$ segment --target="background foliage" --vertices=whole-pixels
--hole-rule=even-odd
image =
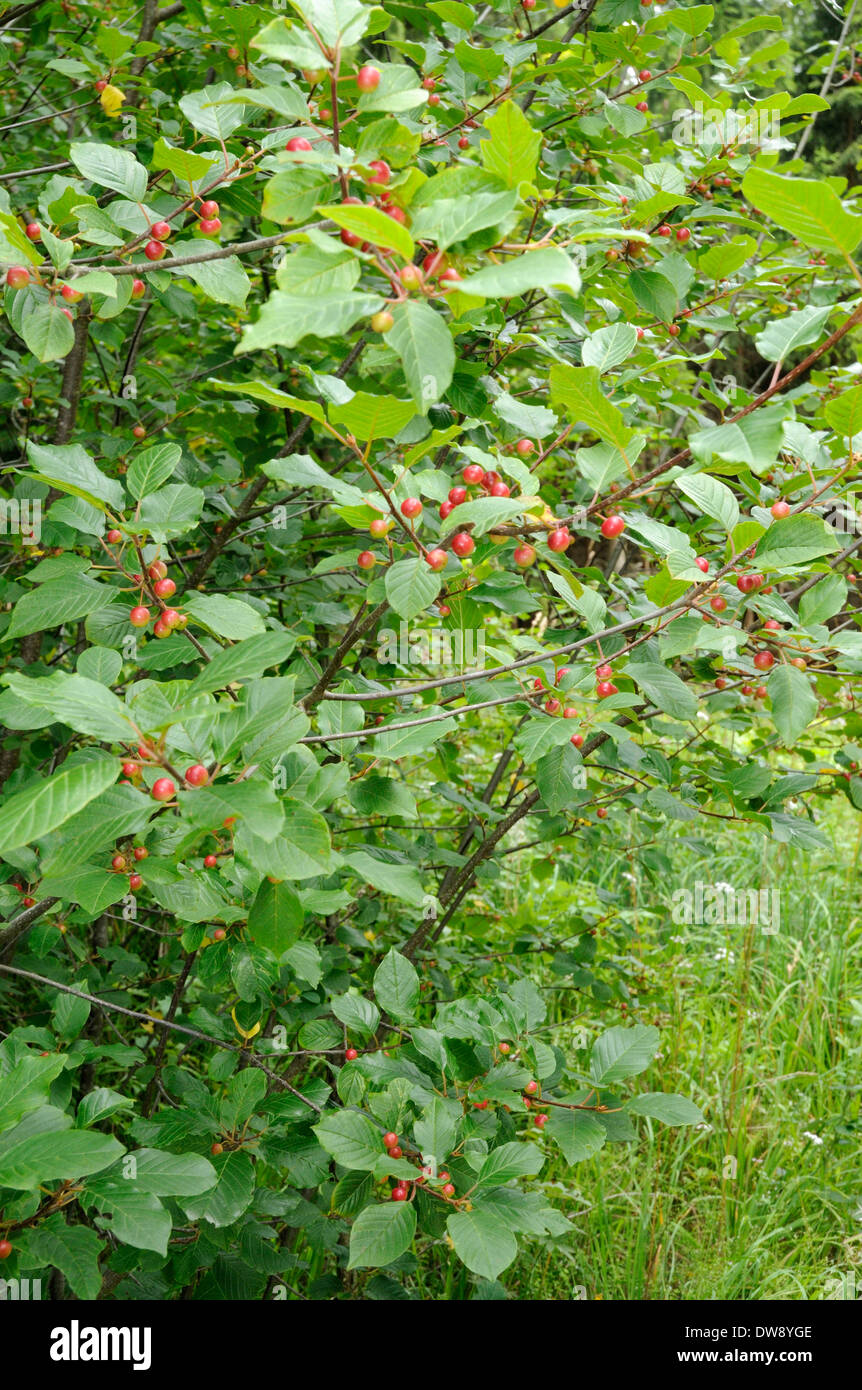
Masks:
[[[564,6],[299,0],[269,7],[204,0],[139,8],[47,1],[0,8],[7,95],[0,197],[4,380],[0,873],[0,1250],[5,1278],[52,1270],[52,1296],[165,1299],[569,1297],[568,1282],[627,1296],[706,1296],[709,1276],[667,1263],[690,1214],[728,1259],[727,1288],[770,1297],[773,1269],[731,1275],[759,1211],[779,1209],[750,1175],[777,1153],[741,1098],[752,989],[790,1026],[803,978],[823,1006],[796,1041],[758,1023],[759,1084],[783,1082],[795,1046],[825,1082],[790,1111],[808,1124],[822,1106],[841,1145],[857,1131],[858,1089],[839,1083],[854,922],[823,961],[800,933],[761,960],[753,928],[715,955],[711,933],[691,931],[704,1043],[739,1030],[718,1082],[698,1064],[678,991],[669,895],[705,872],[756,890],[824,862],[862,804],[855,493],[862,428],[856,136],[862,79],[850,9],[591,1]],[[800,1184],[787,1197],[787,1221],[820,1274],[836,1260],[843,1202]],[[671,1239],[649,1174],[685,1195]],[[731,1002],[710,980],[729,955],[738,972]],[[603,1174],[626,1183],[621,1221]]]

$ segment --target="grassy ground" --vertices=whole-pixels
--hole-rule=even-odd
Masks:
[[[573,1170],[552,1159],[542,1177],[577,1230],[564,1249],[531,1250],[505,1278],[508,1294],[516,1299],[822,1299],[843,1275],[862,1298],[862,1115],[862,889],[857,878],[858,818],[839,809],[831,826],[836,852],[803,855],[757,836],[717,838],[708,860],[686,848],[682,840],[670,848],[675,874],[670,890],[630,878],[632,896],[639,909],[639,946],[652,986],[629,1012],[631,1020],[660,1024],[663,1042],[661,1056],[649,1073],[650,1087],[688,1095],[701,1106],[709,1123],[692,1131],[640,1122],[640,1142],[610,1146]],[[668,903],[673,887],[692,887],[696,880],[781,888],[781,924],[777,934],[764,934],[758,927],[673,924]]]

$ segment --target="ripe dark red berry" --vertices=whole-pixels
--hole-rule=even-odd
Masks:
[[[40,241],[42,233],[39,224],[35,222],[32,222],[27,225],[25,229],[27,237],[32,241]]]
[[[388,1149],[398,1145],[398,1135],[391,1131],[385,1133],[382,1140],[384,1148]]]
[[[400,508],[402,515],[409,519],[415,519],[422,513],[422,502],[417,498],[409,497],[401,503]]]
[[[209,868],[215,868],[217,865],[217,856],[214,854],[209,854],[204,857],[204,867]]]
[[[192,786],[201,786],[207,783],[209,779],[209,774],[206,768],[203,764],[196,764],[188,768],[185,774],[185,779],[188,784]]]
[[[150,261],[157,261],[163,258],[165,254],[165,247],[159,240],[149,240],[144,248],[144,254]]]
[[[4,1239],[0,1241],[0,1260],[5,1260],[12,1254],[13,1248],[11,1243],[8,1240]]]
[[[134,892],[140,889],[143,883],[142,876],[138,873],[134,873],[129,876],[129,885],[130,891]]]
[[[285,147],[287,151],[291,152],[306,151],[311,151],[313,147],[310,141],[306,138],[302,136],[296,136],[288,140]]]
[[[30,272],[26,267],[20,266],[11,266],[6,273],[6,282],[10,288],[17,289],[22,288],[28,284],[30,280]]]
[[[399,1185],[392,1189],[391,1196],[391,1200],[399,1202],[407,1199],[408,1192],[406,1186]]]
[[[773,654],[767,650],[761,650],[756,653],[753,660],[754,665],[758,670],[767,671],[771,669],[775,661]]]
[[[554,552],[564,552],[571,542],[571,536],[567,527],[562,527],[551,531],[548,537],[547,543],[550,550]]]
[[[695,562],[697,566],[703,573],[707,573],[709,569],[709,561],[704,557],[696,557]]]
[[[479,464],[469,464],[462,470],[462,477],[465,483],[472,485],[479,485],[485,480],[485,471]]]
[[[603,522],[601,528],[602,535],[606,538],[615,538],[621,534],[625,528],[626,523],[623,517],[618,515],[613,515],[606,518]]]
[[[455,554],[461,558],[464,558],[472,554],[475,549],[475,542],[472,536],[467,532],[459,532],[454,537],[452,541],[452,548]]]
[[[350,1047],[345,1050],[345,1060],[350,1061],[355,1060],[358,1056],[358,1049]]]
[[[136,861],[142,861],[148,857],[148,850],[142,846],[136,846],[133,850],[133,856]]]
[[[169,778],[164,777],[156,779],[152,789],[152,795],[156,800],[165,802],[173,798],[176,792],[175,784]]]
[[[200,218],[214,218],[218,216],[220,210],[219,205],[215,200],[209,199],[202,202],[199,211]]]
[[[154,584],[153,591],[156,596],[161,599],[170,598],[176,591],[176,586],[173,580],[167,577],[156,580]]]
[[[448,563],[448,555],[446,551],[440,548],[435,548],[426,553],[425,558],[426,562],[434,572],[440,572],[445,569]]]

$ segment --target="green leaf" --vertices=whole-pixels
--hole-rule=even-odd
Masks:
[[[590,1075],[597,1088],[603,1088],[641,1072],[649,1065],[658,1049],[660,1040],[658,1030],[652,1026],[636,1025],[632,1027],[614,1027],[598,1037],[592,1047],[590,1058]]]
[[[804,564],[812,560],[839,550],[840,544],[833,530],[820,518],[804,512],[775,521],[761,538],[756,551],[756,564],[762,571],[779,570]]]
[[[183,596],[183,606],[192,618],[219,636],[233,640],[240,640],[264,633],[264,622],[259,612],[241,600],[228,598],[223,595],[192,592]]]
[[[387,346],[392,348],[400,358],[408,388],[420,413],[425,414],[429,406],[439,401],[451,384],[455,363],[455,349],[451,334],[442,316],[426,303],[408,299],[393,306],[393,325],[386,337]]]
[[[679,299],[673,283],[659,270],[641,270],[637,269],[632,271],[629,277],[629,287],[639,306],[651,315],[666,323],[670,323],[675,316],[679,307]]]
[[[312,1128],[319,1143],[341,1166],[352,1170],[373,1171],[384,1152],[382,1142],[382,1134],[366,1116],[347,1110],[327,1114]]]
[[[64,1130],[33,1134],[15,1142],[13,1131],[6,1146],[0,1154],[0,1186],[21,1190],[33,1191],[43,1184],[56,1180],[77,1179],[98,1172],[107,1167],[125,1152],[123,1145],[110,1136],[90,1131]]]
[[[218,162],[217,155],[204,155],[175,148],[160,135],[155,144],[151,164],[154,169],[166,169],[188,185],[200,180]]]
[[[635,1097],[627,1102],[625,1108],[628,1113],[641,1115],[657,1119],[673,1127],[685,1125],[702,1123],[704,1118],[701,1109],[690,1100],[678,1095],[663,1093],[648,1093]]]
[[[293,889],[286,883],[274,883],[264,880],[258,890],[250,910],[248,920],[248,934],[255,943],[266,948],[279,957],[294,944],[298,937],[304,921],[304,913],[299,899]]]
[[[517,1256],[517,1242],[508,1225],[495,1214],[477,1207],[471,1211],[453,1214],[448,1218],[447,1229],[457,1255],[472,1273],[494,1280]]]
[[[128,470],[127,485],[132,496],[139,500],[156,491],[172,476],[183,454],[180,445],[170,443],[153,446],[136,455]]]
[[[42,364],[65,358],[74,346],[74,328],[60,306],[54,303],[38,303],[28,296],[29,302],[22,308],[20,318],[10,312],[10,319],[21,335],[28,349]]]
[[[373,984],[375,996],[379,1006],[397,1020],[408,1018],[413,1014],[419,998],[419,978],[413,964],[392,947],[375,972]]]
[[[334,997],[331,1001],[331,1008],[334,1015],[343,1023],[350,1033],[360,1035],[363,1039],[370,1037],[376,1030],[379,1024],[380,1014],[375,1004],[360,995],[348,993]]]
[[[689,471],[679,475],[676,480],[676,486],[708,516],[720,522],[728,533],[732,532],[738,523],[740,516],[739,506],[734,495],[726,485],[707,474]]]
[[[695,718],[698,706],[697,696],[685,682],[667,667],[658,662],[630,664],[626,669],[626,674],[637,684],[639,688],[659,709],[675,718],[686,720]]]
[[[97,1218],[97,1224],[112,1233],[116,1240],[135,1249],[151,1250],[164,1257],[168,1254],[168,1243],[172,1230],[171,1216],[156,1196],[136,1190],[132,1183],[116,1184],[109,1195],[87,1192],[87,1204],[106,1214]]]
[[[34,474],[63,491],[80,497],[104,511],[106,502],[114,511],[120,511],[124,502],[124,490],[120,483],[104,474],[95,464],[91,456],[79,445],[43,446],[27,441],[27,455]]]
[[[130,151],[106,144],[83,142],[73,142],[69,148],[69,158],[84,178],[101,186],[122,194],[134,202],[145,201],[148,179],[146,168],[138,162]]]
[[[442,587],[441,577],[430,568],[422,555],[395,562],[387,569],[385,581],[386,596],[393,609],[403,618],[410,619],[419,613],[433,602]]]
[[[394,438],[417,413],[414,402],[401,400],[393,396],[375,395],[358,391],[345,405],[330,407],[329,416],[331,422],[342,427],[360,441]]]
[[[850,255],[862,239],[862,216],[846,211],[834,189],[826,181],[788,177],[752,165],[743,177],[742,190],[744,198],[805,245]]]
[[[517,190],[502,190],[478,192],[472,196],[441,197],[418,208],[414,215],[411,228],[414,239],[433,242],[442,251],[468,238],[477,231],[496,226],[508,219],[518,200]]]
[[[278,409],[294,410],[311,418],[320,423],[325,423],[326,417],[324,410],[319,402],[295,397],[263,382],[247,381],[235,383],[209,377],[206,384],[214,389],[240,395],[248,395]]]
[[[355,1221],[351,1231],[348,1269],[361,1268],[378,1268],[391,1264],[408,1249],[415,1233],[417,1219],[415,1208],[412,1203],[393,1203],[367,1205]]]
[[[65,1069],[65,1057],[56,1054],[44,1058],[33,1054],[26,1054],[0,1080],[0,1133],[14,1125],[27,1114],[47,1103],[47,1095],[52,1082]]]
[[[196,131],[219,140],[226,140],[245,120],[245,111],[243,105],[230,102],[227,98],[241,95],[226,81],[184,95],[179,100],[179,107]]]
[[[187,691],[189,697],[223,688],[236,681],[250,681],[272,666],[280,666],[289,656],[296,646],[295,637],[291,633],[267,632],[244,640],[218,653],[200,672]]]
[[[243,353],[276,345],[294,348],[303,338],[312,335],[323,339],[346,334],[360,318],[368,318],[384,306],[385,300],[379,295],[338,291],[318,296],[300,296],[274,291],[262,307],[256,322],[246,328],[236,352]]]
[[[347,207],[337,204],[329,206],[318,206],[316,210],[319,215],[354,233],[374,246],[396,251],[406,261],[412,261],[415,253],[415,242],[406,227],[379,209],[362,205]]]
[[[190,531],[199,519],[204,506],[205,496],[201,489],[181,483],[168,485],[146,495],[141,504],[139,514],[141,526],[147,530],[154,540],[163,544]]]
[[[214,1161],[216,1182],[202,1195],[182,1204],[190,1220],[204,1219],[219,1228],[232,1225],[252,1203],[255,1190],[255,1170],[251,1155],[246,1151],[238,1150],[217,1156]]]
[[[476,273],[465,278],[457,287],[459,292],[489,298],[507,298],[520,295],[533,288],[549,286],[562,286],[577,294],[580,288],[580,274],[577,267],[564,251],[556,247],[549,247],[528,252],[496,265],[488,265]]]
[[[301,223],[312,217],[317,205],[327,200],[335,190],[332,175],[314,164],[299,163],[292,167],[278,172],[264,186],[261,212],[264,217],[279,224]],[[305,294],[352,287],[361,273],[361,262],[349,252],[345,256],[354,273],[342,271],[332,276],[332,283],[323,286],[282,284],[281,269],[289,265],[298,253],[294,253],[282,262],[276,278],[279,288]],[[303,248],[299,255],[312,248]]]
[[[607,1131],[594,1114],[581,1110],[568,1110],[553,1106],[550,1110],[550,1117],[544,1130],[558,1145],[567,1163],[572,1165],[593,1156],[602,1148],[607,1138]]]
[[[550,370],[551,400],[563,406],[573,423],[582,425],[624,453],[635,436],[634,431],[625,426],[622,415],[602,392],[598,370],[595,366],[578,368],[563,364],[554,364]]]
[[[80,674],[66,675],[58,673],[48,678],[32,679],[14,672],[5,681],[18,698],[35,707],[49,710],[59,723],[67,724],[78,732],[90,735],[101,740],[111,739],[129,742],[136,738],[135,728],[123,702],[112,691]]]
[[[532,183],[536,177],[537,163],[542,141],[541,133],[534,130],[518,104],[507,99],[484,123],[491,138],[481,141],[479,148],[481,161],[484,168],[499,177],[508,188],[516,188],[523,182]]]
[[[94,1231],[83,1225],[69,1225],[61,1219],[40,1222],[29,1234],[27,1243],[29,1256],[47,1267],[60,1270],[77,1298],[83,1300],[95,1300],[102,1286],[102,1276],[99,1266],[103,1243]]]
[[[807,727],[817,712],[818,701],[805,674],[795,666],[781,664],[769,675],[768,688],[773,720],[785,746],[791,746]]]
[[[8,798],[0,813],[0,854],[8,853],[41,838],[65,823],[116,781],[120,770],[117,760],[111,757],[100,757],[74,766],[65,765],[48,779]]]
[[[830,399],[824,407],[824,416],[838,435],[850,439],[862,430],[862,386],[857,386],[844,392],[836,398]]]
[[[623,362],[634,350],[637,344],[637,333],[635,327],[627,323],[619,322],[591,333],[582,345],[582,362],[585,367],[594,367],[601,373]]]
[[[420,1118],[416,1120],[414,1127],[414,1139],[425,1163],[433,1159],[442,1167],[454,1148],[461,1128],[462,1112],[458,1102],[436,1095],[423,1110]],[[440,1059],[441,1040],[437,1034],[437,1040],[431,1049],[441,1061],[445,1061],[445,1049]],[[422,1047],[423,1055],[429,1055]]]
[[[821,307],[807,305],[802,309],[781,317],[771,317],[765,328],[755,337],[755,346],[762,357],[769,361],[777,362],[785,359],[799,347],[816,342],[833,310],[832,304]],[[827,417],[833,402],[829,401],[825,413]],[[729,272],[725,269],[721,272],[725,275]]]
[[[540,1149],[535,1146],[519,1141],[504,1143],[491,1150],[479,1169],[477,1180],[477,1187],[484,1188],[500,1186],[515,1178],[536,1176],[544,1165],[544,1155]]]
[[[251,289],[251,283],[239,258],[234,255],[208,261],[203,261],[174,268],[166,267],[172,274],[192,280],[211,299],[218,303],[243,307]],[[194,238],[175,243],[174,254],[178,257],[201,255],[214,250],[213,243],[203,238]]]

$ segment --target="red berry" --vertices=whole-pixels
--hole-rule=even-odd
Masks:
[[[152,790],[152,796],[159,801],[167,801],[173,798],[176,792],[175,784],[168,778],[162,777],[155,780]]]
[[[115,854],[111,861],[111,867],[117,872],[126,870],[126,858],[121,854]]]
[[[140,889],[143,883],[142,876],[138,873],[134,873],[129,876],[129,887],[132,892],[134,892]]]
[[[664,237],[670,237],[672,234],[672,228],[667,224],[661,224],[657,230],[657,235]]]
[[[222,1144],[218,1142],[214,1142],[211,1146],[211,1154],[216,1155],[223,1153],[224,1149]]]
[[[505,498],[510,496],[511,491],[508,485],[501,480],[493,483],[490,489],[491,496]]]
[[[462,275],[453,267],[449,266],[441,272],[439,278],[441,282],[441,288],[445,288],[448,283],[457,283],[463,279]]]
[[[131,610],[129,619],[132,626],[142,628],[147,626],[151,617],[149,609],[143,606],[137,606]]]
[[[447,1197],[452,1197],[455,1193],[455,1186],[450,1182],[445,1184],[444,1184],[441,1190],[443,1195]]]
[[[534,447],[533,442],[526,438],[521,438],[515,446],[517,454],[522,457],[526,457],[532,454]]]
[[[771,508],[771,514],[776,519],[782,519],[788,516],[790,512],[790,505],[785,499],[778,499],[773,504]]]
[[[536,552],[534,548],[527,544],[516,546],[514,553],[515,564],[521,568],[526,568],[531,566],[536,560]]]
[[[131,761],[127,761],[122,764],[122,769],[124,776],[131,778],[135,777],[138,773],[139,769],[137,764]]]
[[[557,713],[561,707],[560,701],[555,697],[550,697],[545,703],[544,708],[547,713],[552,715]]]
[[[710,606],[714,612],[718,613],[724,611],[727,607],[727,602],[721,595],[717,595],[710,600]]]
[[[219,212],[219,205],[215,200],[209,199],[202,202],[199,211],[200,218],[213,218],[218,216]]]
[[[155,623],[153,630],[155,637],[159,639],[164,639],[171,635],[172,630],[171,626],[160,617]]]
[[[596,687],[596,691],[598,698],[603,699],[608,697],[614,693],[615,688],[611,682],[605,681],[599,681]]]
[[[431,93],[428,98],[428,104],[432,106],[439,105],[440,101],[440,96],[436,93]]]
[[[580,748],[584,742],[584,735],[579,732],[572,736],[570,741],[576,748]]]
[[[719,676],[721,677],[717,677],[714,683],[716,689],[723,690],[727,685],[727,680],[723,677]]]
[[[386,1132],[383,1136],[382,1140],[384,1148],[388,1149],[398,1145],[398,1135],[393,1132]]]
[[[27,225],[25,229],[27,237],[32,241],[40,241],[42,233],[39,224],[35,222],[32,222]]]
[[[464,558],[472,554],[475,549],[475,542],[470,534],[466,532],[459,532],[454,537],[452,541],[452,548],[455,554],[461,558]]]
[[[397,1160],[403,1157],[402,1149],[398,1146],[393,1146],[387,1150],[388,1156],[394,1160]]]
[[[534,1123],[540,1130],[547,1123],[549,1116],[543,1112],[536,1115]],[[604,808],[599,808],[596,815],[599,815]],[[605,810],[605,816],[607,813]]]
[[[455,504],[447,499],[439,506],[439,514],[440,518],[445,520],[454,508]]]
[[[151,227],[152,236],[159,241],[164,241],[170,236],[171,232],[170,224],[166,221],[159,221]]]
[[[422,284],[423,278],[421,269],[412,263],[405,266],[400,272],[400,279],[403,285],[409,288],[418,286]]]
[[[690,230],[686,227],[681,227],[677,230],[676,237],[677,241],[683,243],[687,242],[690,238],[691,234]]]
[[[405,1201],[408,1195],[406,1186],[399,1185],[392,1189],[391,1196],[391,1201]]]
[[[369,525],[369,531],[372,536],[376,538],[381,538],[386,536],[393,524],[391,519],[387,517],[377,517],[372,520]]]
[[[670,336],[676,338],[680,333],[680,329],[679,324],[673,323],[668,326],[667,331]]]
[[[465,136],[461,136],[458,141],[458,147],[461,149],[466,149],[470,147],[470,142],[469,137]]]
[[[215,868],[217,865],[217,856],[214,854],[209,854],[204,857],[204,867],[209,868]]]
[[[217,218],[211,219],[201,219],[197,227],[203,236],[216,236],[221,229],[221,221]]]
[[[754,688],[749,684],[743,684],[740,688],[742,695],[747,696],[751,696],[754,692]]]
[[[703,573],[707,573],[709,569],[709,561],[704,557],[696,557],[695,562],[697,566]]]
[[[376,562],[376,558],[372,551],[365,550],[358,555],[357,562],[358,566],[362,569],[369,569],[373,568]]]
[[[370,66],[363,66],[358,71],[356,77],[356,81],[360,91],[364,93],[373,92],[379,85],[381,78],[380,72],[376,67]]]
[[[435,548],[426,553],[425,558],[426,562],[434,572],[439,572],[446,568],[448,561],[448,555],[446,551],[440,548]]]
[[[643,100],[636,103],[636,109],[643,113],[649,112],[649,107],[646,101]]]
[[[421,85],[423,89],[430,92],[435,90],[437,83],[436,79],[432,76],[428,76],[423,79]]]
[[[567,527],[563,527],[554,530],[548,535],[547,543],[550,550],[554,552],[560,552],[565,551],[571,542],[571,536]]]
[[[358,1049],[350,1047],[345,1050],[345,1060],[350,1061],[355,1060],[358,1056]]]
[[[0,1241],[0,1259],[5,1260],[12,1254],[13,1248],[11,1243],[8,1240],[4,1239]]]
[[[313,147],[310,141],[306,138],[302,136],[295,136],[288,140],[285,147],[287,151],[291,152],[304,151],[311,151]],[[203,216],[203,208],[201,211]]]
[[[601,527],[601,533],[606,538],[614,538],[620,535],[625,528],[626,523],[623,517],[618,515],[612,515],[604,520]]]
[[[99,93],[103,92],[107,87],[109,85],[107,79],[99,79],[95,84],[95,91]]]
[[[402,502],[400,509],[402,515],[409,519],[417,518],[422,513],[422,502],[417,498],[409,497]]]
[[[774,664],[775,659],[772,653],[767,650],[760,650],[755,655],[753,661],[756,668],[762,671],[769,671]]]
[[[604,680],[610,679],[612,677],[613,673],[611,665],[607,663],[603,663],[597,667],[596,672],[597,679]]]
[[[479,464],[469,464],[462,470],[462,477],[465,483],[472,485],[479,485],[485,480],[485,471]]]
[[[651,80],[652,76],[651,70],[644,69],[639,72],[638,76],[641,83],[645,83]]]
[[[349,247],[354,248],[361,245],[362,239],[361,237],[345,228],[340,231],[340,238],[344,244]]]
[[[374,160],[369,163],[369,168],[375,172],[369,177],[369,182],[380,185],[384,185],[388,183],[391,176],[391,170],[389,165],[383,160]]]
[[[171,597],[176,591],[176,586],[174,581],[168,577],[157,579],[153,586],[153,592],[159,598],[163,599]]]
[[[197,764],[188,768],[185,774],[185,779],[188,784],[192,786],[201,786],[205,784],[209,781],[209,774],[207,768],[201,764]]]
[[[30,271],[26,267],[20,266],[11,266],[6,273],[6,281],[10,288],[17,289],[22,288],[28,284],[30,280]]]
[[[109,543],[114,544],[118,544],[123,540],[122,533],[117,529],[113,529],[108,531],[106,538]]]
[[[760,684],[755,691],[755,698],[760,699],[766,698],[768,692],[766,686]]]
[[[148,857],[148,850],[142,846],[136,846],[133,850],[133,854],[136,861],[142,861]]]
[[[531,1079],[523,1088],[525,1093],[529,1095],[535,1094],[539,1088],[537,1080]]]
[[[152,580],[156,580],[165,577],[167,573],[167,566],[163,561],[158,560],[151,563],[147,570],[148,577]]]
[[[83,294],[75,289],[70,284],[66,284],[62,287],[61,294],[62,298],[68,303],[79,303],[83,298]]]
[[[144,295],[146,288],[145,283],[139,279],[135,278],[132,283],[131,297],[134,299],[140,299]]]
[[[465,487],[460,485],[456,485],[448,492],[448,499],[454,507],[463,504],[467,497],[467,491]]]
[[[149,240],[144,248],[144,253],[148,260],[155,261],[160,260],[165,254],[165,247],[157,240]]]

